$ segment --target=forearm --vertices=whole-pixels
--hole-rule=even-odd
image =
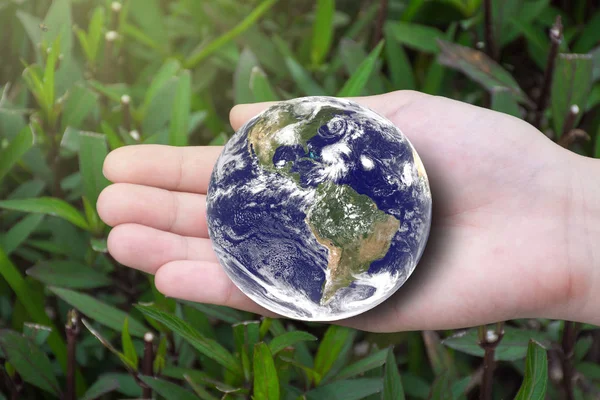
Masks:
[[[600,325],[600,160],[572,155],[571,163],[570,178],[571,183],[568,206],[566,228],[570,277],[570,301],[558,311],[562,319]]]

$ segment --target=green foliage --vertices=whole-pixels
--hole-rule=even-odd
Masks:
[[[140,398],[150,390],[154,398],[183,399],[461,399],[476,397],[483,354],[476,328],[463,332],[372,334],[344,327],[270,319],[225,307],[164,298],[141,272],[127,270],[106,253],[110,228],[100,221],[96,208],[99,194],[108,184],[101,168],[108,152],[119,147],[145,142],[178,146],[223,145],[232,134],[227,115],[233,104],[287,99],[307,95],[361,96],[406,89],[455,98],[530,121],[555,140],[568,128],[585,130],[593,141],[570,146],[579,154],[600,158],[600,10],[584,0],[560,3],[547,0],[492,1],[491,28],[499,54],[486,55],[483,0],[390,0],[386,2],[315,1],[151,0],[0,0],[0,24],[3,34],[0,51],[0,359],[5,378],[0,380],[0,392],[14,398],[17,385],[21,399],[67,396],[69,341],[76,341],[76,390],[78,399]],[[562,387],[549,381],[545,348],[559,348],[561,323],[542,320],[508,322],[495,354],[499,369],[508,374],[495,374],[494,398],[560,398]],[[570,360],[576,373],[575,395],[584,398],[600,392],[597,327],[583,327]],[[564,28],[544,110],[538,114],[539,95],[552,45],[547,34],[559,14]],[[568,116],[574,104],[580,109],[575,117]],[[80,319],[66,316],[75,308]],[[388,5],[380,20],[380,4]],[[64,330],[74,328],[74,338]]]

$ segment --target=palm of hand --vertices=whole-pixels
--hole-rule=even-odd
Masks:
[[[567,191],[565,170],[556,169],[554,161],[563,152],[530,125],[508,116],[446,99],[407,92],[359,99],[363,103],[390,119],[408,136],[422,158],[430,179],[434,205],[434,219],[428,247],[413,276],[393,297],[370,312],[342,322],[364,330],[386,331],[451,328],[547,313],[550,308],[567,300],[576,283],[570,279],[562,216],[566,213],[568,196],[548,196],[554,191]],[[206,187],[212,167],[220,148],[190,148],[180,149],[144,146],[121,149],[108,156],[104,172],[115,184],[105,190],[99,200],[98,210],[105,223],[115,227],[109,237],[109,250],[120,263],[155,274],[157,287],[169,296],[219,304],[269,314],[244,296],[231,282],[218,264],[208,241],[204,211]],[[266,105],[252,105],[232,111],[232,125],[236,129]]]

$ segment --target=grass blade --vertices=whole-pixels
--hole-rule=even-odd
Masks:
[[[106,275],[98,271],[93,268],[75,261],[67,260],[54,260],[43,262],[34,266],[26,271],[27,275],[31,276],[47,285],[73,289],[88,289],[106,286],[113,284],[112,280]]]
[[[358,96],[366,85],[375,67],[376,63],[384,45],[383,39],[360,65],[356,71],[337,94],[338,97],[345,97]]]
[[[84,216],[75,208],[61,199],[48,197],[39,197],[41,198],[36,198],[0,201],[0,209],[5,209],[33,213],[39,213],[56,216],[62,218],[83,229],[89,230],[89,226]]]
[[[320,65],[328,54],[332,42],[334,30],[333,19],[335,11],[335,0],[318,0],[315,13],[315,20],[313,26],[312,41],[311,58],[313,65]]]
[[[16,224],[5,234],[0,236],[0,245],[9,256],[14,251],[35,231],[42,221],[45,216],[41,214],[33,214],[27,216]]]
[[[517,102],[513,96],[509,89],[503,87],[493,88],[491,94],[491,108],[496,111],[504,113],[521,119],[521,112]]]
[[[280,393],[279,380],[271,352],[266,344],[262,342],[256,344],[254,348],[253,366],[254,374],[254,398],[268,400],[278,400],[280,397]]]
[[[533,340],[531,340],[528,347],[527,354],[524,381],[515,398],[515,400],[544,400],[546,391],[548,378],[548,363],[546,351],[540,344]]]
[[[252,68],[250,79],[250,89],[253,94],[254,100],[256,102],[276,101],[280,99],[279,98],[268,79],[267,75],[265,73],[258,65]]]
[[[388,349],[384,375],[383,400],[404,400],[404,391],[401,379],[396,362],[396,360],[392,349]]]
[[[256,7],[248,16],[232,29],[227,32],[213,41],[209,43],[196,53],[191,55],[185,62],[185,68],[192,69],[206,58],[228,43],[247,29],[258,22],[258,21],[278,0],[265,0]]]
[[[437,40],[445,38],[445,34],[441,31],[435,28],[427,26],[397,21],[399,22],[388,22],[385,29],[387,34],[398,42],[411,48],[419,51],[437,54],[440,50],[437,43]]]
[[[320,400],[324,399],[331,400],[358,400],[363,399],[371,395],[381,392],[383,387],[381,378],[361,378],[350,380],[338,381],[325,385],[316,388],[311,390],[305,394],[307,400]]]
[[[173,146],[186,146],[188,143],[188,131],[190,123],[191,101],[192,91],[191,76],[190,71],[184,70],[179,77],[174,101],[169,134],[169,144]]]
[[[129,317],[126,317],[123,324],[123,328],[121,334],[121,339],[122,347],[124,355],[131,363],[137,370],[138,362],[138,356],[135,349],[131,336],[129,332]]]
[[[381,366],[385,364],[388,350],[384,349],[376,352],[358,361],[345,367],[335,376],[335,380],[342,380],[354,377]]]
[[[145,315],[161,323],[179,335],[201,353],[214,360],[232,372],[239,376],[243,376],[241,366],[231,353],[217,342],[213,340],[205,338],[197,331],[191,327],[188,323],[177,317],[151,306],[138,304],[135,307]]]
[[[192,393],[184,389],[179,385],[163,380],[152,377],[144,376],[140,376],[141,381],[145,383],[153,389],[157,393],[167,399],[174,400],[197,400],[198,398]]]
[[[24,128],[14,137],[6,148],[0,151],[0,183],[11,169],[34,144],[34,137],[33,132],[30,126]]]
[[[83,180],[83,184],[85,196],[93,210],[95,210],[98,196],[103,189],[108,186],[109,182],[104,176],[102,170],[104,161],[108,153],[108,149],[105,136],[101,134],[79,131],[79,165]]]
[[[390,28],[390,24],[386,24],[384,28],[384,33],[386,42],[385,49],[386,60],[391,81],[395,89],[403,89],[414,90],[416,87],[415,79],[412,66],[404,49],[401,43],[395,40]]]
[[[327,330],[319,346],[315,359],[315,365],[314,369],[318,373],[320,377],[324,377],[328,373],[340,356],[347,342],[352,340],[354,336],[353,330],[349,328],[333,325],[332,324]],[[320,382],[314,382],[318,384]]]
[[[288,347],[293,347],[296,343],[304,341],[313,341],[318,339],[311,334],[303,331],[290,331],[276,337],[272,339],[269,344],[269,348],[271,352],[274,356],[279,352]]]
[[[86,294],[81,293],[66,289],[54,287],[48,288],[55,294],[67,303],[95,321],[118,332],[122,330],[124,322],[127,317],[126,313],[110,305],[104,303]],[[131,333],[137,337],[143,337],[147,330],[140,322],[130,317],[129,326]]]

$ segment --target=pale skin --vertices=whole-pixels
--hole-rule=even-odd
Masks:
[[[456,101],[409,91],[399,91],[382,95],[353,99],[388,118],[404,132],[422,158],[431,184],[434,216],[430,238],[422,260],[406,284],[390,299],[367,313],[337,323],[368,331],[386,332],[412,330],[461,328],[515,318],[536,317],[563,319],[600,325],[600,242],[600,161],[580,156],[558,146],[529,124],[509,116]],[[109,154],[104,165],[104,174],[113,184],[103,191],[98,201],[98,211],[102,219],[113,228],[108,238],[109,251],[120,264],[154,274],[157,288],[168,296],[206,303],[219,304],[267,315],[274,315],[250,300],[233,284],[219,264],[208,240],[205,211],[205,196],[212,168],[222,147],[192,147],[178,148],[154,145],[122,147]],[[269,105],[262,103],[235,106],[229,114],[234,131]]]

